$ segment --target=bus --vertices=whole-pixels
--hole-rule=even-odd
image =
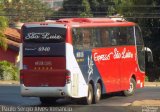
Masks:
[[[135,23],[113,18],[64,18],[52,21],[44,22],[40,22],[26,23],[23,25],[21,30],[22,42],[20,49],[21,58],[20,65],[20,73],[21,95],[27,97],[39,97],[42,103],[56,102],[57,98],[67,98],[76,99],[84,104],[90,104],[99,102],[103,94],[115,92],[123,92],[124,96],[129,96],[135,94],[135,89],[144,87],[145,71],[145,52],[143,39],[141,33],[139,26]]]

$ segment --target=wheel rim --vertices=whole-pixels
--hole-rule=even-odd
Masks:
[[[97,86],[97,89],[96,94],[97,100],[100,100],[101,96],[101,90],[100,86]]]
[[[132,83],[130,83],[130,88],[128,90],[129,93],[133,92],[134,88],[134,84]]]
[[[91,101],[92,99],[92,91],[90,87],[89,89],[88,96],[88,100]]]
[[[88,104],[91,104],[92,102],[93,96],[93,92],[92,85],[89,85],[88,95],[87,100]]]

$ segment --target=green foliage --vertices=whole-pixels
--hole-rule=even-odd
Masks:
[[[6,17],[2,16],[0,16],[0,47],[2,47],[5,51],[7,48],[7,44],[5,38],[6,38],[4,34],[5,29],[8,25],[8,21]],[[2,5],[0,1],[0,14],[4,14],[3,7],[3,3]]]
[[[94,17],[98,16],[102,16],[100,17],[104,16],[103,17],[108,15],[109,13],[110,4],[110,0],[89,0],[89,1],[91,8],[92,14],[93,12]]]
[[[93,17],[100,16],[107,16],[108,12],[108,7],[109,9],[108,5],[110,0],[64,0],[63,5],[63,9],[57,13],[60,14],[64,16],[71,17],[91,17],[95,16]]]
[[[62,13],[62,15],[67,16],[73,17],[77,17],[81,15],[82,16],[87,16],[85,15],[89,13],[90,7],[89,5],[88,7],[88,3],[87,0],[64,0],[63,5],[63,9],[58,13]],[[87,10],[88,12],[84,12]],[[86,9],[83,9],[84,8]]]
[[[147,68],[149,72],[147,73],[149,77],[148,76],[149,80],[154,80],[160,78],[159,73],[159,69],[156,69],[160,67],[160,37],[159,39],[160,31],[160,20],[159,15],[160,7],[159,9],[160,1],[158,0],[126,0],[128,1],[120,0],[113,0],[115,3],[114,10],[115,8],[116,13],[123,15],[124,17],[130,21],[133,21],[139,24],[142,30],[142,33],[144,38],[145,46],[146,46],[152,49],[154,60],[155,60],[154,63],[156,67],[152,68]]]
[[[80,17],[91,17],[92,16],[89,2],[86,0],[82,0],[82,9],[83,9],[81,13],[80,12]]]
[[[52,14],[53,12],[53,10],[49,8],[50,7],[46,4],[41,2],[43,1],[39,0],[13,0],[10,2],[6,0],[5,0],[3,4],[4,4],[4,6],[5,10],[4,10],[9,18],[10,21],[13,22],[21,21],[23,22],[40,21],[44,21],[46,16],[48,16]]]
[[[18,76],[19,72],[18,68],[13,65],[12,63],[5,61],[1,61],[0,64],[0,80],[19,80],[19,74]]]
[[[145,81],[147,81],[148,83],[149,79],[148,76],[145,76]]]

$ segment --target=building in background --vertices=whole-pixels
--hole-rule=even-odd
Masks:
[[[12,63],[17,64],[16,62],[19,54],[19,47],[21,42],[21,38],[20,34],[21,36],[21,31],[20,29],[23,24],[24,23],[16,23],[18,24],[14,24],[13,26],[6,28],[5,32],[3,33],[5,34],[7,38],[6,38],[8,46],[8,48],[5,52],[1,47],[0,50],[0,61],[8,61]]]
[[[5,34],[7,38],[8,49],[5,51],[1,48],[0,49],[0,61],[8,61],[12,63],[16,64],[16,60],[18,56],[19,50],[19,46],[21,42],[20,35],[20,31],[19,29],[11,28],[6,28],[5,33]]]
[[[56,11],[62,8],[63,6],[63,0],[42,0],[42,2],[46,3],[50,6],[49,7]]]

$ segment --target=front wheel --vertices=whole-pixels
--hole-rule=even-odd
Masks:
[[[123,91],[124,95],[126,96],[130,96],[134,94],[135,92],[136,87],[136,83],[135,79],[131,78],[130,83],[130,88],[127,90]]]

